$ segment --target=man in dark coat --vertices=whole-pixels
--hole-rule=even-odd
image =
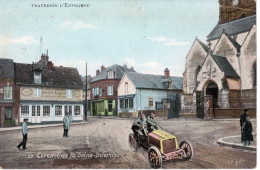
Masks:
[[[253,141],[253,137],[252,132],[253,128],[252,130],[252,123],[250,122],[250,118],[249,116],[245,119],[247,120],[243,123],[242,130],[243,130],[242,133],[242,139],[244,143],[244,146],[250,145],[250,141]]]
[[[246,119],[248,116],[247,111],[249,110],[245,109],[244,108],[244,112],[241,114],[240,119],[241,133],[241,142],[243,142],[242,137],[242,130],[243,132],[242,128],[243,124],[246,120]]]
[[[142,113],[141,116],[136,119],[133,124],[132,127],[133,132],[139,134],[140,137],[142,141],[146,140],[147,136],[147,120],[145,114]]]
[[[159,124],[157,120],[155,119],[155,115],[152,111],[152,114],[151,112],[149,117],[148,115],[147,121],[148,129],[147,127],[149,133],[150,132],[151,132],[155,130],[161,130],[162,129]]]
[[[24,119],[24,121],[22,125],[22,131],[23,139],[21,143],[16,147],[20,150],[20,147],[23,146],[22,149],[26,150],[27,149],[26,146],[27,138],[28,130],[27,125],[28,119]]]

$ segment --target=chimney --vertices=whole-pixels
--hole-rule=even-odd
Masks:
[[[123,66],[126,70],[127,66],[125,63]]]
[[[97,76],[100,72],[97,68],[96,73]]]
[[[130,71],[134,71],[134,69],[132,65],[130,69],[132,70]]]
[[[103,64],[101,67],[101,71],[102,71],[106,68],[105,67]]]
[[[170,76],[170,72],[167,67],[166,69],[165,67],[164,74],[165,78],[169,78]]]
[[[47,64],[48,69],[50,70],[54,70],[54,66],[52,62],[53,61],[48,61]]]

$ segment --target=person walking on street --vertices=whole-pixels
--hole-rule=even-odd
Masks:
[[[249,111],[246,109],[243,110],[245,111],[241,114],[240,119],[241,133],[241,142],[243,142],[242,137],[243,125],[246,120],[246,119],[248,116],[247,112]]]
[[[68,136],[69,124],[70,124],[68,114],[67,112],[64,117],[63,122],[64,132],[63,137],[70,137]]]
[[[27,148],[26,149],[27,138],[28,130],[27,125],[28,119],[24,119],[24,121],[22,125],[22,130],[23,140],[22,141],[17,147],[20,151],[21,148],[19,147],[23,146],[22,149],[26,150]]]
[[[249,115],[247,118],[246,116],[246,120],[243,124],[242,129],[243,130],[242,133],[242,139],[244,143],[244,146],[246,146],[250,145],[250,141],[253,141],[253,137],[252,132],[253,128],[252,130],[252,124],[250,120],[250,119]]]

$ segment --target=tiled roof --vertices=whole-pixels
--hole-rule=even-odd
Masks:
[[[212,56],[214,60],[220,68],[224,73],[226,77],[230,77],[239,78],[239,76],[234,69],[227,59],[226,57],[221,56],[212,54]]]
[[[27,64],[15,63],[15,76],[16,82],[17,84],[26,85],[45,86],[71,88],[82,88],[82,84],[81,77],[79,74],[78,70],[75,68],[65,67],[59,66],[61,67],[53,67],[53,69],[46,69],[48,68],[43,69],[41,73],[42,79],[42,83],[40,84],[35,84],[34,81],[34,75],[32,71],[32,64]]]
[[[136,73],[126,73],[128,77],[134,84],[136,88],[142,89],[168,89],[163,85],[163,81],[164,83],[166,79],[168,80],[165,76],[157,75],[146,74]],[[172,81],[172,89],[178,90],[182,90],[183,88],[183,78],[181,77],[175,77],[171,76],[170,78]]]
[[[250,31],[254,24],[256,24],[256,15],[253,15],[248,17],[236,20],[227,23],[221,24],[217,24],[210,34],[207,36],[207,40],[211,40],[216,39],[220,37],[224,29],[228,35],[235,35],[244,32]]]
[[[93,82],[105,79],[107,79],[108,75],[108,71],[111,70],[115,71],[115,79],[121,79],[123,76],[125,72],[135,72],[134,70],[127,68],[116,64],[105,68],[101,71],[100,72],[97,76],[93,77],[91,81],[89,82]]]
[[[6,59],[0,58],[0,78],[14,78],[14,64],[12,59]]]

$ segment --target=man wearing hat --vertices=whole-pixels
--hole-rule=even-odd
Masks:
[[[27,125],[28,119],[26,119],[28,118],[24,119],[24,121],[22,125],[22,128],[23,140],[17,147],[20,151],[20,147],[23,146],[22,149],[26,150],[27,149],[26,146],[27,138],[28,130]]]
[[[151,112],[149,117],[148,115],[147,121],[148,127],[148,131],[151,132],[155,130],[161,130],[162,129],[158,122],[155,118],[156,117],[154,113],[152,112]]]
[[[68,113],[66,113],[64,117],[63,122],[64,132],[63,137],[68,137],[68,132],[70,124],[69,117],[68,118]]]
[[[248,113],[248,109],[244,109],[244,112],[241,114],[240,119],[241,133],[241,142],[243,142],[242,138],[243,134],[242,136],[243,126],[244,122],[246,122],[248,116],[247,111]]]

